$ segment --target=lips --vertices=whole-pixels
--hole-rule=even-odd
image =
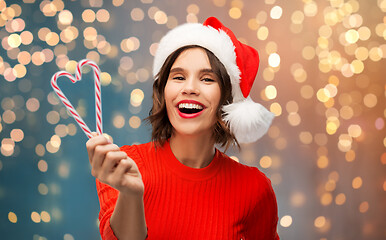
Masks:
[[[176,105],[179,115],[183,118],[194,118],[200,116],[203,111],[206,107],[201,103],[197,101],[193,100],[183,100],[179,102],[178,101],[177,107]]]

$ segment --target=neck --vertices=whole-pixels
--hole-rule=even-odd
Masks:
[[[214,140],[206,135],[200,136],[186,136],[177,134],[173,134],[173,135],[170,139],[170,146],[173,153],[176,158],[183,164],[189,167],[194,168],[203,168],[209,165],[213,158],[215,153]]]

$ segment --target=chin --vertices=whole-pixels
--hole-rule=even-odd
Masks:
[[[199,117],[204,117],[201,119],[197,118],[185,119],[187,118],[182,118],[176,113],[174,114],[171,114],[168,116],[170,120],[171,125],[172,125],[174,130],[174,134],[180,135],[183,136],[207,136],[208,138],[212,137],[213,133],[213,131],[216,121],[212,119],[213,120],[209,120],[209,118],[204,115],[203,115]]]
[[[173,126],[175,135],[176,134],[186,136],[198,136],[207,135],[209,138],[212,134],[212,127],[204,128],[201,127],[203,126],[198,126],[195,124],[177,124]]]

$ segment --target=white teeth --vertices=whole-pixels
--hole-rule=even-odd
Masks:
[[[203,109],[203,107],[201,105],[189,103],[182,103],[178,105],[179,108],[182,109],[180,108],[193,109]]]

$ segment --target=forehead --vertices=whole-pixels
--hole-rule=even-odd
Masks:
[[[204,69],[211,69],[211,65],[209,59],[205,50],[197,47],[198,48],[191,48],[187,49],[180,53],[180,54],[177,58],[172,66],[172,70],[174,68],[181,68],[192,71]]]

